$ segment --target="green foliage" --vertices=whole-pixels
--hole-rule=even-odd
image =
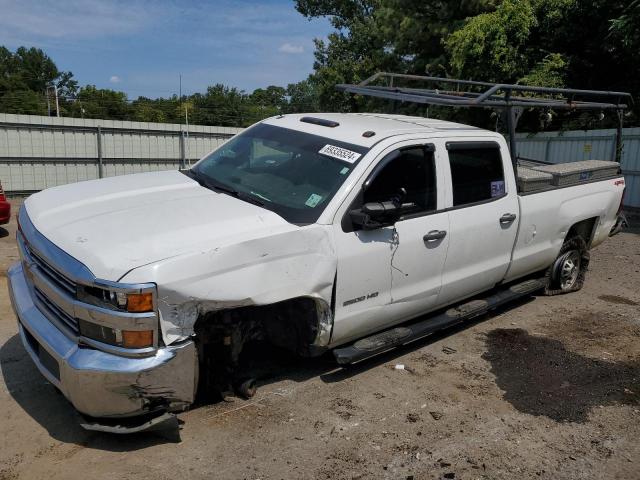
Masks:
[[[318,85],[320,106],[327,110],[351,110],[364,107],[361,99],[355,101],[331,90],[333,83],[354,83],[378,71],[424,74],[500,82],[512,82],[546,86],[629,91],[637,97],[640,93],[640,64],[636,57],[640,47],[640,0],[625,1],[615,0],[469,0],[457,2],[434,0],[380,0],[367,2],[335,0],[296,0],[296,9],[308,17],[328,16],[337,30],[326,42],[316,42],[316,68],[310,79]],[[438,109],[438,114],[447,118],[470,118],[476,114]],[[400,112],[411,111],[411,106],[394,107]],[[640,110],[640,102],[636,102],[635,110]],[[377,108],[384,104],[376,102]]]
[[[468,20],[464,26],[450,35],[444,44],[449,57],[453,75],[457,77],[471,77],[481,79],[485,81],[508,82],[515,80],[527,72],[526,44],[532,29],[538,24],[532,5],[528,0],[506,0],[493,12],[480,14]]]
[[[88,85],[79,89],[75,101],[69,103],[68,110],[72,116],[99,119],[104,119],[125,120],[129,118],[130,109],[126,94],[108,89],[99,89],[92,85]]]
[[[405,71],[413,73],[428,73],[436,75],[446,74],[448,67],[444,54],[442,40],[462,25],[466,18],[475,16],[493,10],[499,1],[493,0],[470,0],[459,2],[453,2],[445,0],[385,0],[375,14],[377,24],[390,49],[399,57],[405,61]]]
[[[611,20],[610,31],[613,37],[617,37],[621,43],[626,48],[635,49],[636,53],[640,47],[640,0],[633,0],[620,16]]]
[[[286,91],[288,102],[284,113],[292,113],[315,112],[321,110],[318,101],[318,94],[316,86],[310,79],[288,85]]]
[[[527,85],[541,86],[555,88],[561,88],[565,86],[565,79],[567,66],[567,62],[562,54],[553,53],[546,56],[531,69],[526,75],[519,79],[519,83]]]
[[[47,87],[57,86],[59,95],[66,95],[75,93],[77,89],[77,82],[73,80],[70,72],[59,71],[54,62],[41,49],[20,47],[14,53],[4,47],[0,47],[0,111],[10,113],[41,114],[47,114],[47,105],[45,93]]]
[[[317,111],[317,85],[308,80],[282,87],[270,86],[248,94],[235,88],[219,84],[208,87],[206,92],[185,96],[153,99],[142,97],[130,101],[125,93],[109,89],[101,89],[91,84],[79,88],[71,73],[59,71],[53,61],[40,50],[20,47],[14,52],[0,46],[0,112],[44,115],[48,114],[47,99],[51,105],[51,111],[55,116],[55,101],[51,86],[57,86],[61,116],[150,122],[193,123],[208,125],[235,126],[247,126],[266,117],[288,112]]]
[[[205,92],[180,97],[129,100],[124,93],[88,86],[79,88],[71,73],[59,71],[53,61],[39,49],[18,48],[14,53],[0,46],[0,111],[19,113],[47,114],[45,90],[53,84],[58,87],[61,114],[80,117],[126,119],[151,122],[184,122],[186,112],[190,123],[245,126],[265,117],[282,113],[312,111],[389,111],[419,115],[433,115],[494,127],[495,121],[488,112],[425,107],[364,98],[338,92],[334,85],[342,83],[358,83],[379,71],[433,75],[547,86],[629,91],[637,97],[640,93],[640,63],[636,60],[640,45],[640,0],[411,0],[295,0],[295,9],[308,18],[327,17],[335,29],[325,40],[315,39],[314,71],[306,80],[283,87],[269,86],[249,93],[220,84],[210,86]],[[579,122],[591,125],[592,118],[581,116]],[[627,121],[637,121],[640,104],[637,100],[635,117]],[[522,121],[521,125],[539,123],[536,119]]]

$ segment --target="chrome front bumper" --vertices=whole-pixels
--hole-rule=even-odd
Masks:
[[[66,336],[43,315],[34,303],[30,289],[25,277],[22,265],[18,262],[8,270],[8,280],[11,302],[18,318],[19,330],[23,345],[44,377],[61,391],[79,412],[92,417],[128,417],[158,411],[181,411],[194,401],[197,382],[197,354],[193,342],[188,341],[175,345],[158,348],[155,354],[147,357],[127,358],[78,344]]]

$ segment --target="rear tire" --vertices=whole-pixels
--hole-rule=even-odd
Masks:
[[[580,290],[583,286],[590,258],[586,243],[582,237],[575,236],[565,241],[556,259],[546,272],[547,282],[545,289],[545,294],[550,296],[574,292]]]

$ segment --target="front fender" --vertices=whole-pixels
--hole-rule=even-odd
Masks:
[[[271,235],[241,241],[179,256],[138,268],[127,274],[126,281],[143,278],[157,283],[161,329],[165,345],[193,336],[195,322],[203,314],[220,310],[253,305],[266,305],[298,297],[310,297],[321,300],[321,304],[330,305],[337,262],[330,229],[321,225],[311,225],[278,232]]]

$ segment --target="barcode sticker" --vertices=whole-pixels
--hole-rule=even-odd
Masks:
[[[355,162],[361,157],[360,153],[355,152],[339,147],[327,144],[317,153],[328,156],[351,163]]]

